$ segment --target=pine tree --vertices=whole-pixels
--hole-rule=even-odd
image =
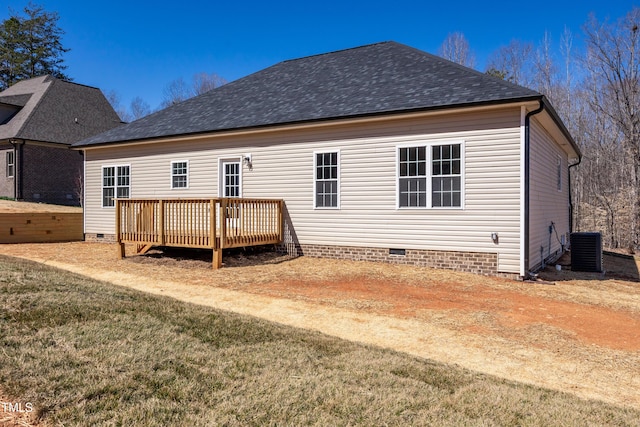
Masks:
[[[57,24],[59,19],[57,12],[46,12],[43,7],[29,3],[24,9],[24,16],[12,11],[11,16],[0,24],[0,89],[4,89],[21,80],[48,74],[61,79],[70,80],[68,76],[64,74],[65,67],[63,56],[69,49],[64,48],[61,42],[61,38],[64,32]]]

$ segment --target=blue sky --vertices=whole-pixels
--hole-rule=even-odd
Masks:
[[[101,88],[105,93],[115,89],[125,106],[136,96],[142,97],[154,110],[160,104],[164,87],[171,81],[180,77],[188,81],[198,72],[216,73],[230,82],[281,61],[321,53],[383,41],[393,40],[436,54],[448,33],[463,32],[476,55],[478,68],[484,71],[484,64],[490,54],[513,39],[537,44],[547,30],[557,45],[565,26],[573,32],[577,48],[582,34],[581,28],[592,11],[600,21],[608,17],[615,21],[640,2],[612,0],[550,1],[523,2],[485,1],[377,1],[324,0],[320,2],[286,1],[187,1],[183,2],[120,0],[42,0],[34,2],[60,14],[59,26],[65,31],[63,45],[72,50],[66,54],[67,73],[76,82]],[[0,6],[0,21],[9,17],[9,7],[20,12],[29,0],[11,0],[8,5]]]

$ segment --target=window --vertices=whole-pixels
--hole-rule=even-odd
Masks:
[[[557,159],[557,189],[558,191],[562,191],[562,160],[560,156],[558,156]]]
[[[400,208],[423,208],[462,207],[462,144],[437,145],[408,147],[399,148],[398,162],[398,204]]]
[[[241,165],[240,161],[221,161],[222,175],[222,181],[221,185],[222,191],[221,197],[242,197],[241,190]]]
[[[327,152],[325,153],[315,153],[315,159],[314,195],[316,208],[339,208],[339,152]]]
[[[452,145],[441,145],[432,147],[432,207],[461,207],[461,169],[460,144],[454,144]]]
[[[15,155],[14,151],[7,151],[6,154],[6,177],[14,177],[15,173]]]
[[[180,188],[188,188],[188,161],[180,161],[178,162],[171,162],[171,188],[175,189]]]
[[[409,148],[400,148],[400,172],[399,185],[400,207],[426,207],[427,203],[426,174],[426,147],[411,147]]]
[[[102,207],[111,207],[115,206],[114,198],[129,198],[130,192],[130,166],[109,166],[103,168],[102,202]]]

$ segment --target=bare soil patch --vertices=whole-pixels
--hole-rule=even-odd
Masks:
[[[96,278],[190,301],[254,315],[283,323],[314,329],[344,338],[390,348],[515,380],[573,393],[579,396],[640,408],[640,290],[637,259],[606,257],[607,273],[580,273],[549,268],[540,277],[554,284],[527,283],[449,271],[389,264],[302,258],[292,259],[268,252],[225,254],[225,269],[211,270],[211,253],[204,251],[154,250],[145,256],[132,256],[116,261],[116,245],[82,243],[1,245],[0,253],[27,258],[66,268]]]
[[[78,207],[56,205],[40,203],[23,202],[0,199],[0,213],[27,212],[32,212],[73,213],[82,212],[82,208]]]

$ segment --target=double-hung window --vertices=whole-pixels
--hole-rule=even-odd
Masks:
[[[400,207],[427,207],[427,170],[426,147],[412,147],[400,148],[399,159],[400,159],[399,170],[399,201]]]
[[[314,178],[314,206],[317,208],[339,208],[339,151],[314,153],[314,167],[315,171]]]
[[[15,173],[15,155],[14,151],[7,151],[6,154],[6,177],[11,178],[9,177],[14,177]]]
[[[462,208],[463,193],[462,144],[455,144],[432,144],[398,148],[398,207],[403,208]]]
[[[175,161],[171,163],[171,188],[174,189],[184,188],[188,188],[188,161]]]
[[[431,147],[432,155],[432,207],[461,207],[461,144],[451,144],[449,145],[435,145]]]
[[[103,174],[102,191],[102,207],[111,207],[115,206],[115,198],[130,198],[130,166],[126,165],[127,166],[107,166],[102,169]]]

